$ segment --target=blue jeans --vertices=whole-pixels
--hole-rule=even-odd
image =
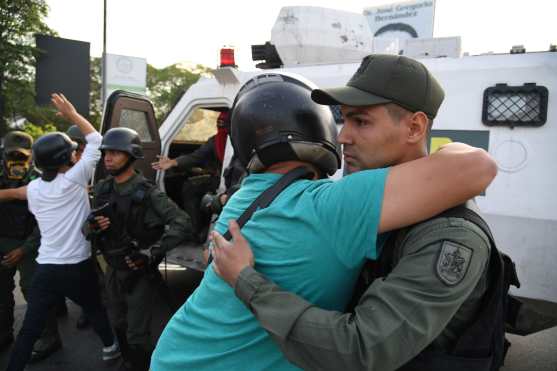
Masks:
[[[89,259],[76,264],[38,264],[32,282],[27,309],[22,327],[17,337],[10,359],[7,371],[19,371],[24,369],[31,355],[34,343],[40,336],[45,326],[49,310],[57,303],[60,297],[67,297],[82,307],[91,322],[93,328],[101,339],[104,346],[111,346],[114,342],[114,337],[106,311],[101,301],[97,277],[93,262]]]

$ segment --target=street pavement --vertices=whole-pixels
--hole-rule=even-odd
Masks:
[[[120,361],[107,364],[101,360],[101,345],[100,341],[91,329],[78,330],[75,325],[80,313],[80,308],[68,300],[69,315],[59,318],[59,327],[64,345],[62,349],[44,361],[27,366],[29,371],[95,371],[99,370],[114,371],[119,369]],[[502,371],[523,371],[527,370],[544,371],[557,371],[557,327],[524,337],[512,335],[508,336],[512,344]],[[166,275],[170,295],[161,296],[158,301],[153,323],[153,341],[156,342],[163,328],[173,313],[172,309],[184,302],[187,297],[193,290],[201,278],[201,273],[189,270],[170,270]],[[16,289],[16,332],[21,325],[26,305],[18,289]],[[6,367],[9,350],[0,353],[0,370]],[[173,304],[169,303],[169,299],[175,302]]]

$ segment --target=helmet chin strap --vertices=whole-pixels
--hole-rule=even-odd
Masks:
[[[135,160],[136,159],[130,156],[126,162],[123,166],[117,169],[113,170],[108,170],[107,168],[107,172],[113,177],[118,176],[125,172],[133,163]]]

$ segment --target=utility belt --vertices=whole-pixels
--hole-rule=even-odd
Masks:
[[[162,279],[157,267],[160,261],[152,257],[149,250],[140,250],[136,241],[130,241],[127,245],[118,249],[112,249],[109,251],[102,251],[107,263],[114,271],[114,273],[122,288],[127,293],[132,292],[137,283],[141,279],[146,279],[156,281]],[[134,270],[129,267],[126,261],[126,257],[129,257],[131,260],[136,261],[141,259],[145,262],[142,269]]]
[[[130,241],[118,244],[121,246],[115,246],[111,243],[108,243],[109,247],[100,246],[100,249],[103,254],[108,265],[117,270],[122,270],[131,271],[131,269],[126,262],[126,256],[132,257],[139,253],[138,242],[134,240],[130,240]]]

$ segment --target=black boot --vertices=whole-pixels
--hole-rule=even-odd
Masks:
[[[59,337],[55,336],[57,337],[41,338],[35,343],[29,363],[37,362],[47,358],[54,353],[62,348],[62,344]]]
[[[150,363],[151,356],[152,352],[146,350],[140,345],[133,344],[135,345],[129,345],[129,349],[127,357],[125,358],[120,371],[149,371]]]

